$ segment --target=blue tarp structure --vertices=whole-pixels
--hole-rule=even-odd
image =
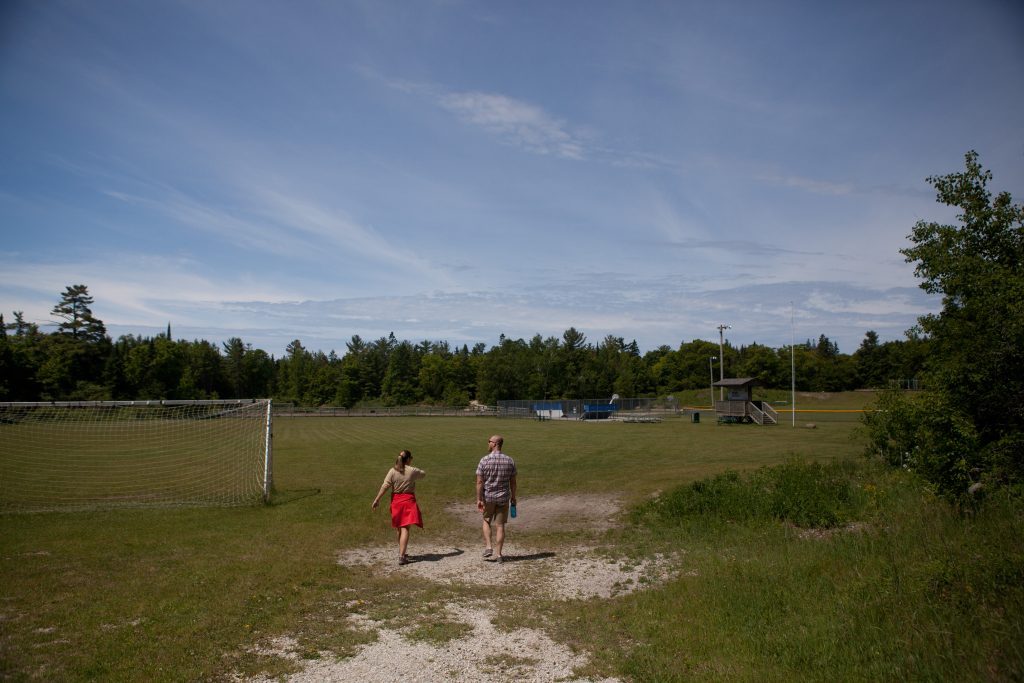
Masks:
[[[617,405],[611,403],[605,404],[586,404],[585,402],[582,419],[607,419],[612,413],[618,409]]]

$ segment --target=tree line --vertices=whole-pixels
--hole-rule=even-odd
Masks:
[[[420,403],[461,406],[475,400],[488,405],[504,399],[534,399],[662,396],[685,390],[706,388],[719,374],[719,344],[697,339],[673,348],[665,345],[642,354],[635,341],[609,335],[594,344],[572,326],[559,337],[536,335],[528,340],[504,337],[488,349],[484,343],[452,347],[447,341],[400,341],[393,334],[371,341],[352,335],[343,355],[307,350],[297,338],[289,344],[283,357],[276,358],[236,337],[219,345],[203,340],[173,339],[170,324],[166,333],[151,337],[124,335],[113,341],[92,311],[93,300],[84,284],[68,286],[53,309],[57,329],[47,334],[16,310],[9,324],[0,313],[0,401],[200,399],[266,397],[302,405],[351,407],[361,404],[406,405]],[[917,377],[927,355],[928,340],[911,332],[906,340],[883,342],[870,330],[855,353],[844,355],[826,335],[794,346],[796,386],[801,391],[837,391],[885,386],[892,379]],[[756,378],[765,387],[790,388],[791,354],[789,347],[775,348],[756,344],[736,347],[724,345],[725,376]]]
[[[895,380],[922,378],[924,391],[886,390],[866,419],[869,453],[920,475],[940,492],[954,499],[989,488],[1024,491],[1024,210],[1006,191],[993,196],[987,187],[992,178],[973,151],[965,155],[965,171],[926,179],[936,189],[938,202],[959,210],[957,226],[918,221],[908,238],[913,246],[900,250],[928,292],[943,295],[942,311],[922,317],[904,340],[883,342],[870,330],[854,354],[844,354],[824,335],[794,347],[772,348],[758,344],[736,347],[699,340],[640,353],[635,341],[609,335],[594,344],[572,326],[559,337],[502,338],[493,346],[453,347],[446,342],[397,340],[393,334],[370,342],[353,335],[344,354],[311,352],[295,339],[279,359],[236,338],[220,344],[172,339],[171,328],[154,338],[128,335],[112,340],[91,309],[93,301],[85,285],[69,285],[52,311],[58,323],[55,332],[45,333],[16,310],[10,323],[0,313],[0,401],[191,399],[267,397],[303,405],[411,404],[420,402],[461,406],[473,400],[490,405],[499,400],[662,396],[709,386],[718,362],[724,362],[727,376],[756,378],[764,387],[789,388],[791,353],[799,391],[829,391],[885,387]]]

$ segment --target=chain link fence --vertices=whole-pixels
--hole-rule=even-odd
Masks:
[[[498,401],[497,416],[505,418],[547,420],[609,420],[632,421],[653,421],[680,415],[683,410],[674,396],[657,398],[571,399],[543,400],[508,400]]]

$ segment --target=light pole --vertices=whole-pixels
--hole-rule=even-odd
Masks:
[[[720,324],[717,329],[719,330],[720,336],[720,381],[724,381],[724,329],[731,329],[729,325]],[[724,386],[720,386],[720,400],[724,400]]]
[[[791,424],[795,429],[795,412],[796,408],[795,401],[795,334],[794,311],[793,302],[791,302]]]
[[[709,364],[710,386],[711,410],[714,410],[713,387],[714,382],[713,371],[713,361],[719,357],[709,357]]]

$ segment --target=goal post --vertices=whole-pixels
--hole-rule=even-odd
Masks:
[[[241,399],[235,400],[0,403],[0,512],[152,507],[226,506],[268,503],[273,489],[272,461],[272,402],[268,399]]]

